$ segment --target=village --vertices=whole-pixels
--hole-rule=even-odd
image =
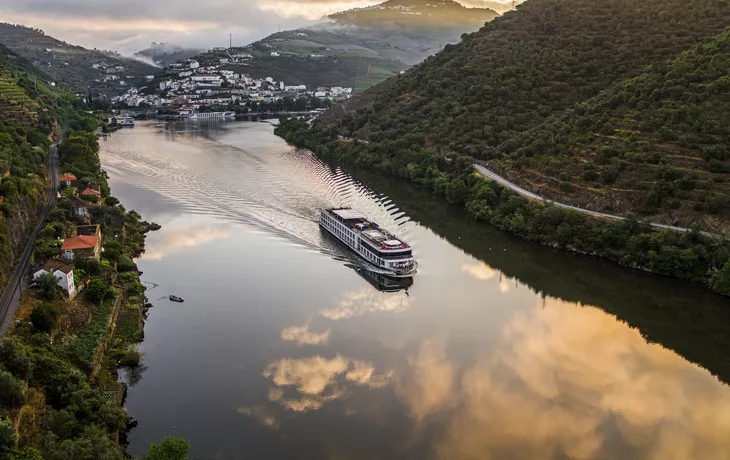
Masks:
[[[279,109],[294,111],[314,110],[329,106],[332,102],[341,102],[351,97],[353,89],[349,87],[328,87],[308,88],[304,85],[290,85],[283,81],[277,81],[272,77],[254,78],[247,74],[224,68],[231,62],[241,63],[254,58],[249,54],[227,54],[225,59],[221,57],[218,64],[204,66],[194,59],[190,59],[170,65],[161,75],[146,75],[147,85],[140,88],[132,87],[123,94],[112,98],[112,106],[116,108],[153,108],[173,110],[185,114],[222,108],[240,113],[256,111],[269,105],[280,103]],[[280,105],[284,101],[289,102],[284,106]],[[276,57],[276,52],[272,52],[272,56]]]

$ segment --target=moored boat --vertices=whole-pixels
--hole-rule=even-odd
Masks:
[[[321,227],[333,235],[370,263],[383,270],[391,276],[400,277],[412,276],[416,273],[417,265],[410,246],[367,218],[364,214],[350,208],[329,208],[321,211],[319,223]]]

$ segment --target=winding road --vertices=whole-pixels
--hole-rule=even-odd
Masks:
[[[528,198],[545,202],[560,208],[566,209],[601,218],[616,220],[626,220],[625,217],[598,212],[548,200],[534,193],[528,191],[511,182],[483,166],[476,164],[473,165],[477,172],[485,177],[494,181],[514,191],[519,194]],[[679,232],[691,232],[690,228],[680,227],[655,223],[649,223],[652,227],[673,230]],[[723,236],[707,232],[699,232],[706,236],[714,238],[721,238]]]
[[[41,211],[35,226],[28,237],[25,247],[17,262],[6,286],[0,294],[0,337],[6,332],[12,322],[13,316],[20,300],[20,296],[24,287],[30,266],[30,260],[34,250],[37,237],[43,227],[48,213],[52,210],[55,203],[58,186],[58,157],[57,153],[60,136],[50,149],[47,160],[50,183],[47,202]]]

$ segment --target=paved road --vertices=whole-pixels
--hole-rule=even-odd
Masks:
[[[8,329],[20,300],[20,295],[24,287],[30,267],[30,261],[38,235],[44,226],[45,218],[54,207],[58,185],[58,170],[57,141],[50,149],[47,161],[50,180],[50,185],[48,199],[46,204],[39,215],[37,223],[29,236],[25,247],[4,290],[0,294],[0,336],[4,334]]]
[[[618,216],[599,212],[585,209],[561,203],[550,201],[534,193],[528,191],[511,182],[488,169],[480,165],[474,164],[475,169],[484,176],[499,183],[504,186],[507,187],[521,195],[532,199],[546,202],[560,208],[567,209],[590,215],[596,217],[617,220],[625,220],[625,217]],[[650,223],[650,225],[657,228],[674,230],[680,232],[688,232],[692,230],[688,228],[679,227],[655,223]],[[703,235],[716,238],[722,236],[706,232],[701,232]]]

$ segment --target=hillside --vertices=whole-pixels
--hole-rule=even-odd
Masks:
[[[246,54],[252,57],[229,67],[251,74],[255,77],[272,77],[290,84],[304,84],[309,87],[328,86],[347,86],[362,91],[422,61],[427,57],[440,51],[446,44],[458,42],[462,33],[475,31],[498,15],[492,9],[466,8],[458,3],[448,0],[430,3],[420,0],[390,0],[374,7],[351,10],[329,16],[326,21],[309,28],[276,33],[246,47],[230,50],[231,55]],[[202,63],[216,63],[230,57],[226,51],[205,53],[197,58]]]
[[[153,74],[157,71],[156,67],[131,59],[127,59],[114,53],[91,50],[69,44],[46,35],[42,30],[4,23],[0,23],[0,43],[32,63],[51,79],[61,86],[76,92],[85,93],[90,86],[99,92],[107,94],[121,93],[142,79],[144,75]]]
[[[203,52],[203,50],[199,49],[186,48],[168,43],[162,43],[152,42],[149,47],[135,53],[135,56],[144,59],[150,59],[160,66],[165,67],[175,62],[181,61],[195,56]]]
[[[698,0],[688,10],[683,0],[528,0],[515,11],[504,15],[403,75],[380,85],[351,100],[311,124],[295,119],[282,119],[276,132],[293,144],[313,150],[319,156],[372,169],[428,188],[474,217],[523,238],[556,248],[605,258],[628,267],[704,283],[715,292],[730,295],[730,241],[694,231],[686,233],[656,229],[635,219],[633,213],[652,221],[702,227],[717,234],[728,231],[727,173],[728,137],[728,58],[726,20],[730,15],[729,2]],[[524,197],[477,175],[472,165],[476,159],[514,181],[553,199],[627,215],[626,221],[607,221]]]
[[[47,77],[37,71],[33,65],[0,44],[0,175],[3,179],[0,183],[0,286],[4,285],[14,262],[23,246],[37,215],[36,211],[40,201],[45,194],[43,190],[45,173],[43,163],[50,144],[49,137],[56,129],[56,121],[78,129],[85,127],[84,121],[79,118],[74,97],[44,83]]]
[[[683,0],[651,0],[639,3],[629,0],[537,0],[524,3],[518,9],[499,18],[410,71],[375,96],[369,95],[374,101],[356,115],[346,119],[344,136],[352,135],[378,142],[386,148],[432,145],[440,152],[467,155],[489,162],[517,181],[532,186],[524,179],[530,177],[540,187],[552,175],[566,185],[551,183],[550,197],[571,202],[575,189],[585,185],[576,170],[594,165],[595,157],[586,165],[573,156],[562,163],[542,147],[546,140],[561,145],[565,142],[554,129],[553,117],[562,115],[566,109],[578,108],[571,123],[584,123],[581,105],[596,97],[627,79],[639,77],[648,65],[660,66],[701,42],[723,31],[730,8],[727,2],[697,0],[690,11]],[[690,225],[698,220],[697,215],[657,215],[656,209],[642,205],[654,185],[646,182],[644,189],[632,188],[632,200],[617,200],[601,185],[594,185],[589,194],[578,201],[580,205],[618,212],[643,212],[673,223]],[[723,184],[709,177],[706,202]],[[536,135],[543,143],[524,137],[533,128],[538,130]],[[689,161],[683,168],[704,169],[701,163]],[[617,129],[634,130],[627,118]],[[597,119],[609,115],[598,108],[593,115]],[[712,115],[716,124],[722,108],[717,106]],[[534,172],[527,171],[533,163],[542,165]],[[655,106],[640,106],[645,111],[660,110]],[[528,160],[539,152],[541,160]],[[707,225],[712,219],[698,219]],[[538,179],[539,174],[547,174],[548,178]],[[626,175],[626,182],[637,180]],[[524,171],[505,171],[517,167]],[[705,213],[700,204],[697,212]],[[604,132],[613,135],[607,126]]]
[[[519,148],[502,156],[498,161],[526,185],[542,190],[544,195],[559,197],[586,207],[592,206],[624,212],[631,211],[645,215],[649,220],[667,223],[681,222],[685,224],[700,223],[703,228],[718,232],[728,231],[730,196],[730,51],[730,28],[724,33],[681,54],[677,59],[650,67],[638,77],[622,81],[562,116],[554,117],[518,137]]]

